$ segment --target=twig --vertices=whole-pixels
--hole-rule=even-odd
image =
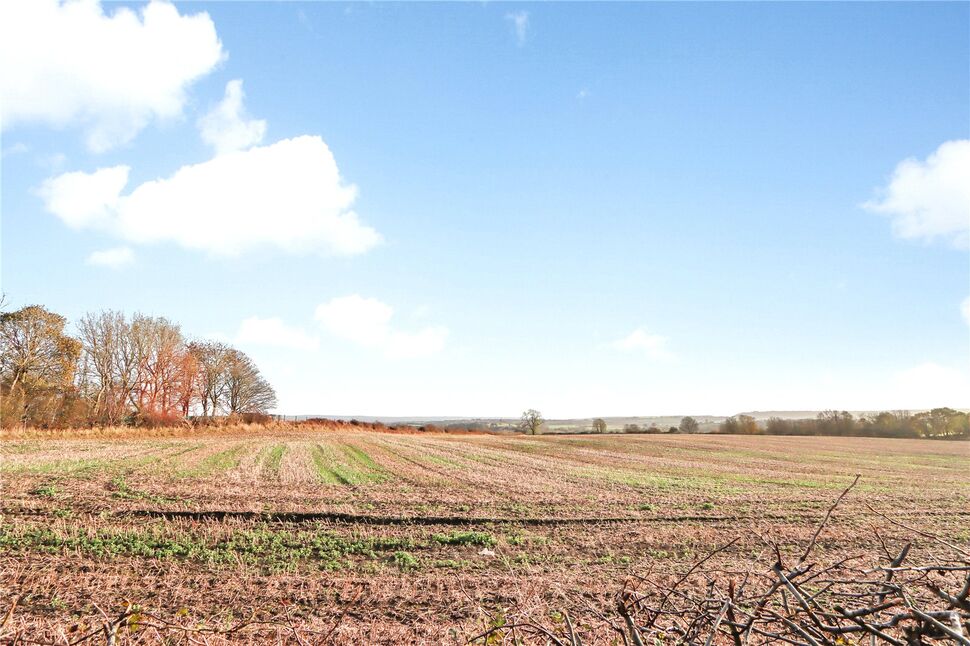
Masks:
[[[826,513],[823,519],[817,528],[809,544],[798,561],[799,565],[807,559],[813,549],[820,534],[833,512],[849,492],[859,481],[861,474],[856,474],[853,481],[841,494],[831,506]]]

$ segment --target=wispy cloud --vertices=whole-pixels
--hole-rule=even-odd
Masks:
[[[516,38],[517,43],[520,47],[527,41],[530,24],[528,11],[517,11],[515,12],[507,12],[504,17],[511,27]]]
[[[30,148],[24,142],[17,142],[5,148],[0,152],[0,156],[4,157],[13,156],[29,152]]]
[[[653,360],[670,359],[674,356],[668,349],[669,339],[662,335],[650,333],[645,328],[637,328],[628,335],[615,341],[611,344],[613,348],[626,352],[635,353],[640,353]]]
[[[91,265],[117,269],[131,264],[134,260],[134,253],[129,247],[117,247],[111,249],[96,251],[90,254],[86,260],[87,264]]]
[[[314,33],[314,28],[311,22],[308,17],[302,9],[297,9],[297,16],[298,20],[309,32]]]
[[[436,354],[443,349],[449,330],[441,326],[428,326],[412,333],[396,329],[392,324],[393,308],[377,299],[355,295],[335,298],[317,307],[315,315],[318,322],[332,335],[352,342],[363,347],[379,350],[389,358],[414,358]]]
[[[319,339],[308,334],[302,329],[287,325],[280,318],[274,317],[269,318],[249,317],[242,322],[234,341],[241,345],[262,345],[307,350],[316,350],[319,346]]]

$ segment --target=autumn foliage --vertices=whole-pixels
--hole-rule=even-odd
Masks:
[[[210,341],[187,341],[177,324],[165,318],[109,311],[85,314],[77,324],[78,337],[66,333],[67,319],[36,304],[0,316],[0,422],[4,426],[56,427],[121,424],[151,426],[180,424],[193,417],[206,418],[264,414],[276,405],[276,394],[249,356],[227,344]]]

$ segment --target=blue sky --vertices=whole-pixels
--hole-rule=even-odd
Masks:
[[[727,414],[742,410],[970,407],[970,257],[970,3],[529,4],[511,3],[419,4],[215,3],[64,6],[40,3],[7,3],[2,10],[2,285],[13,307],[37,301],[71,318],[102,307],[164,315],[181,323],[187,336],[226,338],[253,356],[279,392],[281,413],[514,416],[532,406],[549,416]]]

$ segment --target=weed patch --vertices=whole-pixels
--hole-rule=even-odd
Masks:
[[[398,551],[393,554],[393,562],[403,571],[415,569],[419,566],[419,560],[407,551]]]
[[[109,486],[112,490],[112,497],[121,500],[142,500],[160,504],[176,502],[176,500],[153,494],[132,488],[127,482],[124,476],[120,475],[115,477],[110,481]]]
[[[410,540],[387,537],[366,538],[342,536],[332,532],[278,530],[262,527],[236,531],[226,536],[214,537],[203,531],[177,531],[161,526],[133,529],[94,529],[69,526],[55,528],[41,525],[16,525],[0,523],[0,549],[24,552],[34,551],[47,553],[78,552],[102,558],[127,557],[151,559],[177,559],[203,562],[214,565],[229,565],[241,563],[274,571],[292,570],[301,563],[324,569],[338,569],[353,566],[352,557],[379,559],[381,553],[392,552],[392,560],[400,566],[416,567],[419,561],[404,550],[423,546]],[[405,558],[400,554],[407,554],[414,563]]]
[[[278,477],[280,470],[283,457],[287,449],[286,445],[276,445],[269,449],[264,459],[263,464],[264,471],[272,477]]]
[[[315,444],[311,450],[311,457],[319,480],[325,483],[334,484],[355,485],[380,481],[385,477],[378,467],[368,455],[356,447],[346,446],[342,447],[342,456],[338,455],[331,447],[326,447],[320,444]],[[349,458],[351,464],[347,463],[340,457]]]
[[[48,484],[41,485],[29,492],[33,495],[45,498],[56,498],[61,492],[60,488],[52,483],[46,483]]]
[[[444,545],[467,545],[484,546],[489,547],[495,545],[497,541],[495,537],[486,532],[474,531],[456,531],[446,534],[436,534],[431,538],[435,542]]]

